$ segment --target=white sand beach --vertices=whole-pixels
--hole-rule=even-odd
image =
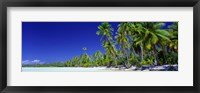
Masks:
[[[102,67],[22,67],[22,72],[106,72],[121,71],[178,71],[178,65],[163,65],[161,66],[145,66],[138,68],[137,68],[134,66],[132,66],[132,67],[128,69],[122,68],[118,68],[110,67],[112,68]]]

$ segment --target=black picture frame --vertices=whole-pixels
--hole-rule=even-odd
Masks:
[[[199,61],[200,57],[198,56],[200,52],[199,48],[200,24],[200,0],[1,0],[0,3],[0,91],[3,93],[58,93],[66,93],[66,92],[70,93],[75,93],[90,92],[88,93],[97,92],[103,92],[107,93],[111,92],[122,93],[169,93],[167,92],[174,93],[200,93],[199,89],[200,89],[200,78],[199,70],[200,66]],[[27,86],[7,86],[7,7],[69,7],[67,6],[76,7],[86,7],[90,6],[95,7],[146,7],[193,7],[193,24],[194,22],[193,29],[194,29],[193,34],[193,40],[194,48],[193,46],[194,52],[193,61],[194,67],[193,71],[194,75],[193,78],[194,86],[169,86],[141,86],[143,87],[137,86],[130,87],[126,86],[104,86],[98,87],[100,86],[89,86],[85,87],[81,86],[74,87],[70,86],[66,87],[50,86],[52,87],[46,86],[40,86],[35,87]]]

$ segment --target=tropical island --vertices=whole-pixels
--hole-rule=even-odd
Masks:
[[[157,71],[178,71],[178,22],[174,22],[166,28],[162,28],[165,26],[165,22],[121,22],[118,26],[117,33],[113,34],[114,29],[112,27],[108,22],[103,22],[97,27],[99,31],[96,31],[96,35],[100,36],[101,46],[105,49],[105,53],[100,52],[102,51],[97,50],[95,51],[97,52],[92,55],[88,55],[87,51],[87,47],[82,47],[83,53],[81,54],[76,56],[70,60],[66,60],[65,62],[57,62],[45,64],[27,64],[21,66],[23,67],[83,67],[85,68],[104,67],[117,70],[128,70],[126,69],[133,71],[137,70],[144,71],[142,70]]]

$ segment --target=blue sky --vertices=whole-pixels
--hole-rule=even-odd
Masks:
[[[94,54],[97,50],[99,50],[103,53],[105,52],[103,48],[101,46],[100,36],[96,35],[96,31],[98,31],[98,26],[102,23],[100,22],[22,22],[22,58],[23,62],[28,62],[26,63],[33,62],[46,62],[44,63],[53,62],[58,62],[62,61],[62,62],[84,53],[82,49],[83,47],[87,47],[87,53],[90,55]],[[109,22],[112,26],[114,29],[113,35],[114,34],[115,36],[115,32],[117,31],[117,26],[120,22]],[[168,22],[164,28],[173,23],[169,22]]]

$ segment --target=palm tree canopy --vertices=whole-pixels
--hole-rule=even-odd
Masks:
[[[103,22],[102,24],[98,26],[98,30],[99,29],[96,33],[97,35],[101,35],[102,36],[101,39],[102,41],[103,37],[106,41],[106,39],[110,39],[112,36],[112,31],[114,30],[108,22]]]
[[[144,27],[143,34],[144,32],[144,38],[139,39],[139,40],[143,39],[144,40],[144,44],[147,49],[151,49],[153,47],[151,46],[155,46],[158,42],[168,42],[170,41],[169,36],[170,35],[168,31],[160,28],[162,27],[166,24],[162,23],[158,22],[159,23],[149,22],[143,22],[142,26]]]
[[[88,49],[85,47],[83,47],[84,52],[86,50]]]

